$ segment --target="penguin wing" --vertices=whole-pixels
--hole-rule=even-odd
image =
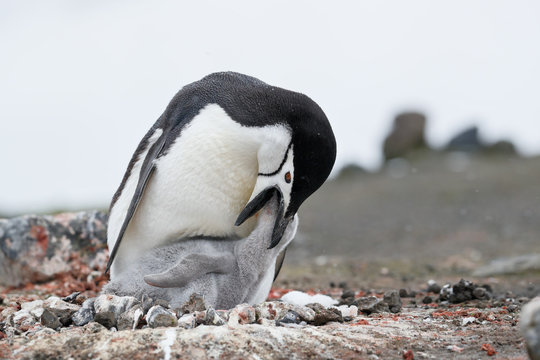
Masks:
[[[195,253],[188,255],[175,265],[169,269],[157,274],[152,274],[144,276],[144,281],[148,284],[152,286],[164,288],[173,288],[182,287],[195,280],[207,274],[212,273],[225,274],[233,271],[236,263],[236,258],[232,253],[228,253],[217,255],[210,255]]]
[[[279,274],[283,264],[286,253],[287,247],[278,255],[278,256],[276,260],[274,276],[274,278],[273,280],[275,281]]]
[[[112,264],[124,234],[130,221],[135,213],[138,206],[143,196],[146,187],[155,169],[155,159],[163,152],[168,136],[170,132],[165,130],[151,146],[145,158],[141,167],[139,176],[135,191],[124,219],[113,248],[110,254],[105,272],[108,272]]]

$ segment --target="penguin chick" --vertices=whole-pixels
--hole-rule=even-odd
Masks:
[[[104,287],[103,292],[121,296],[130,295],[140,299],[144,293],[155,299],[167,300],[172,307],[179,307],[186,302],[192,293],[198,293],[204,296],[206,304],[218,309],[229,309],[240,303],[256,304],[265,300],[273,283],[276,259],[294,237],[298,223],[297,215],[288,224],[279,245],[269,250],[276,219],[279,215],[280,201],[278,193],[274,193],[259,213],[255,229],[245,238],[237,240],[233,239],[207,239],[185,240],[152,249],[139,259],[136,264],[113,279]]]

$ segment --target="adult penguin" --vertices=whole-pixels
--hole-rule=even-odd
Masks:
[[[132,157],[122,181],[111,202],[107,237],[110,256],[107,270],[111,269],[111,280],[121,274],[149,250],[171,242],[198,238],[244,238],[254,229],[256,222],[255,215],[276,193],[280,201],[269,248],[276,246],[302,203],[323,184],[329,175],[335,161],[336,143],[331,127],[324,113],[316,103],[305,95],[269,85],[253,77],[233,72],[212,73],[198,81],[185,86],[175,95],[164,112],[143,138]]]

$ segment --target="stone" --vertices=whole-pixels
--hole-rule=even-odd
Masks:
[[[482,150],[484,146],[481,142],[479,138],[479,132],[478,127],[475,126],[468,128],[453,137],[449,142],[446,149],[451,151],[455,151],[474,152]]]
[[[540,297],[536,297],[528,303],[524,305],[522,309],[519,323],[521,332],[525,340],[528,353],[531,360],[540,360]]]
[[[195,293],[193,293],[190,297],[188,301],[183,304],[180,308],[180,312],[183,314],[190,313],[192,313],[196,311],[205,311],[206,309],[206,305],[203,296],[199,294]]]
[[[151,307],[146,315],[146,320],[148,324],[151,328],[162,327],[169,327],[178,325],[178,320],[175,314],[171,311],[170,311],[159,305],[154,305],[156,306]]]
[[[353,298],[354,298],[355,294],[356,293],[352,290],[344,290],[341,296],[342,299]]]
[[[228,324],[232,326],[240,324],[253,324],[256,320],[256,312],[254,308],[248,304],[239,304],[234,308],[230,310]]]
[[[197,323],[196,318],[194,314],[185,314],[178,319],[178,326],[184,329],[191,329],[196,327]]]
[[[430,292],[437,294],[439,294],[441,290],[441,286],[437,284],[434,280],[429,280],[428,282],[428,286],[427,291]]]
[[[116,326],[119,316],[124,312],[128,310],[132,307],[141,303],[136,298],[129,296],[122,296],[122,297],[109,294],[103,294],[95,299],[94,304],[95,315],[94,320],[108,328]]]
[[[281,302],[265,302],[255,306],[256,313],[257,319],[276,320],[283,317],[287,312],[292,310],[298,314],[303,321],[309,322],[313,321],[315,316],[315,312],[311,309],[307,307]]]
[[[80,292],[75,292],[71,294],[63,298],[62,297],[62,301],[69,302],[67,303],[71,303],[75,302],[75,300],[80,294]]]
[[[389,312],[389,308],[387,303],[380,299],[374,296],[367,297],[363,297],[355,299],[354,305],[358,307],[358,310],[363,313],[368,315],[372,313]]]
[[[83,328],[86,332],[93,333],[97,333],[108,329],[104,326],[94,321],[91,321],[91,322],[83,326]]]
[[[429,296],[425,296],[422,300],[423,303],[425,304],[429,304],[433,302],[433,298]]]
[[[148,296],[147,294],[143,294],[141,299],[141,303],[143,308],[144,313],[147,313],[150,308],[154,305],[153,299]]]
[[[117,330],[135,330],[137,327],[144,314],[143,308],[140,304],[132,307],[128,310],[124,312],[118,317],[117,324]]]
[[[311,323],[316,326],[323,325],[329,322],[343,322],[343,318],[340,311],[336,308],[330,308],[328,309],[318,303],[305,305],[315,311],[315,317]]]
[[[389,310],[393,313],[397,313],[401,311],[402,305],[401,299],[397,290],[389,290],[385,292],[383,300],[388,306]]]
[[[383,152],[386,160],[399,157],[404,157],[410,152],[417,149],[421,149],[426,147],[425,137],[424,133],[426,124],[426,119],[424,115],[416,112],[408,112],[406,113],[402,113],[396,116],[393,127],[390,133],[386,138],[383,145]]]
[[[42,300],[37,300],[33,301],[24,303],[21,304],[21,310],[25,310],[31,313],[34,318],[39,319],[43,311],[44,301]]]
[[[358,316],[358,307],[354,305],[349,306],[343,305],[337,307],[341,313],[342,317],[345,318],[353,318],[357,316]]]
[[[61,328],[62,324],[56,314],[47,308],[45,308],[41,315],[40,320],[41,324],[47,327],[52,329],[56,329]]]
[[[277,325],[286,324],[298,324],[302,322],[301,318],[300,318],[299,314],[292,310],[289,310],[283,317],[275,321]]]
[[[47,309],[57,316],[60,322],[65,326],[70,324],[72,320],[71,319],[72,315],[79,310],[80,307],[77,305],[68,303],[55,296],[52,296],[45,300],[43,305],[45,309]]]
[[[16,312],[11,316],[11,321],[10,321],[13,326],[23,331],[27,330],[36,323],[36,321],[33,315],[27,310],[20,310]]]
[[[0,285],[7,286],[18,286],[28,283],[36,283],[52,280],[57,273],[70,272],[77,262],[88,264],[95,258],[106,251],[106,230],[107,216],[104,212],[92,211],[49,216],[27,215],[6,219],[0,219]]]
[[[81,326],[85,325],[94,320],[95,312],[94,308],[94,304],[95,298],[91,298],[84,301],[81,308],[76,312],[72,316],[72,320],[73,324],[77,326]]]
[[[222,318],[221,318],[213,307],[209,307],[206,311],[204,323],[206,325],[211,325],[218,326],[225,325],[227,322]]]

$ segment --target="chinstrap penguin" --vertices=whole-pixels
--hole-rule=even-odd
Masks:
[[[255,78],[232,72],[212,74],[181,89],[171,101],[164,112],[141,141],[129,164],[121,184],[114,196],[110,208],[108,231],[109,263],[113,283],[125,272],[137,268],[139,259],[152,249],[177,241],[196,241],[201,238],[219,240],[243,239],[253,232],[256,224],[255,214],[272,198],[277,197],[278,203],[269,249],[273,248],[279,243],[303,201],[320,187],[329,175],[335,161],[336,143],[330,124],[320,107],[305,95],[269,85]]]
[[[247,238],[238,240],[224,239],[218,240],[201,238],[174,243],[154,248],[146,252],[137,262],[106,285],[103,292],[123,296],[127,295],[142,298],[143,293],[154,299],[167,300],[172,308],[179,307],[187,301],[192,293],[202,294],[206,304],[217,309],[229,309],[240,303],[256,304],[265,300],[270,290],[274,276],[274,266],[279,253],[288,245],[295,235],[298,223],[297,216],[287,225],[282,238],[277,246],[269,250],[276,219],[279,215],[279,196],[275,193],[258,215],[256,227]]]

